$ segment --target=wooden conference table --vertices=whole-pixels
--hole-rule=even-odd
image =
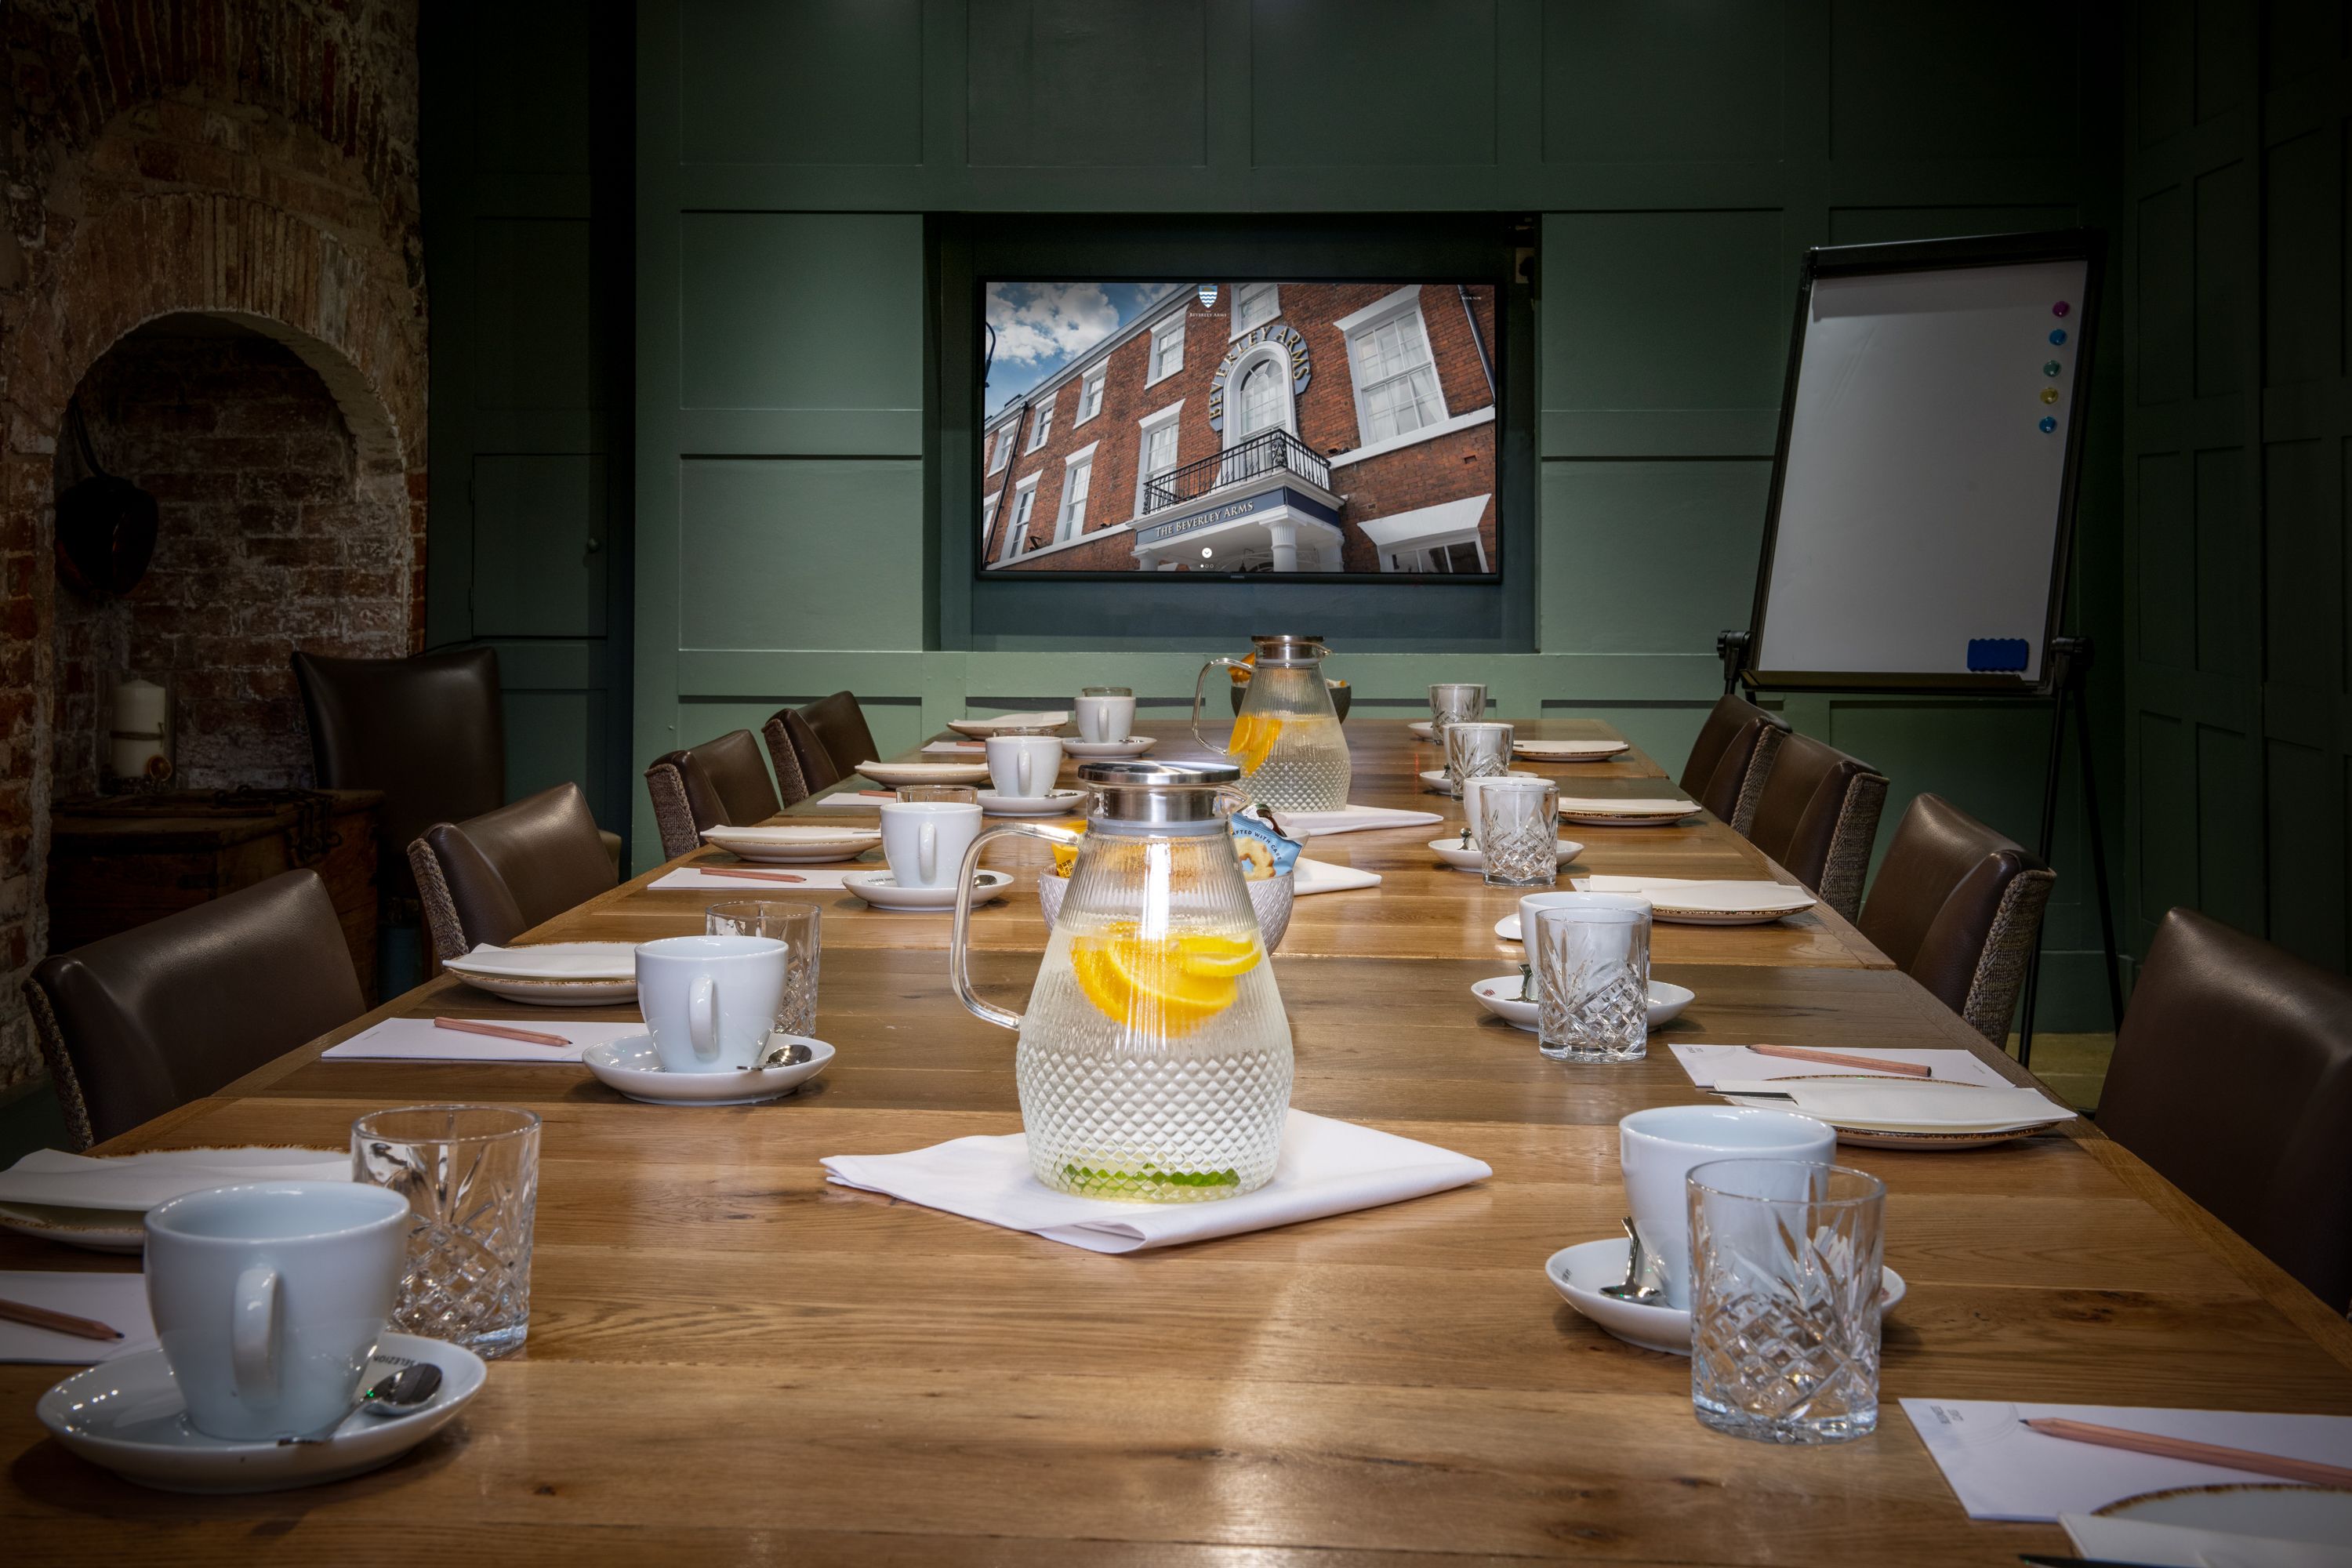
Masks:
[[[2067,1547],[2055,1527],[1969,1522],[1894,1400],[1906,1394],[2352,1413],[2352,1328],[2088,1125],[1990,1151],[1843,1153],[1888,1183],[1886,1256],[1912,1288],[1885,1324],[1881,1431],[1835,1448],[1780,1449],[1713,1435],[1691,1416],[1687,1363],[1618,1342],[1561,1304],[1541,1272],[1550,1251],[1615,1231],[1622,1205],[1613,1122],[1640,1106],[1704,1100],[1659,1041],[1638,1065],[1569,1068],[1475,1006],[1467,986],[1517,962],[1488,929],[1513,900],[1436,862],[1426,829],[1318,838],[1315,857],[1380,869],[1381,888],[1302,900],[1275,967],[1297,1038],[1296,1105],[1440,1143],[1490,1163],[1491,1181],[1417,1202],[1169,1251],[1105,1257],[824,1183],[817,1159],[1018,1129],[1011,1036],[969,1016],[946,990],[943,918],[884,914],[825,893],[820,1023],[839,1060],[808,1092],[765,1107],[697,1111],[626,1103],[573,1067],[318,1062],[323,1046],[387,1015],[530,1016],[441,979],[110,1148],[282,1142],[342,1147],[352,1117],[383,1104],[457,1099],[526,1104],[545,1116],[530,1339],[453,1428],[383,1471],[320,1489],[235,1499],[179,1498],[124,1484],[48,1442],[32,1411],[57,1369],[0,1366],[1,1535],[11,1561],[236,1563],[370,1555],[572,1564],[621,1561],[1238,1564],[1565,1558],[1604,1563],[1992,1564]],[[1969,1047],[2028,1081],[1831,913],[1759,929],[1657,928],[1655,968],[1698,996],[1664,1039]],[[1713,821],[1673,829],[1583,829],[1579,870],[1756,876],[1770,864]],[[1433,759],[1397,721],[1357,714],[1349,725],[1357,801],[1459,813],[1413,775]],[[643,938],[696,929],[710,894],[645,891],[645,877],[546,925],[539,939]],[[1029,879],[978,920],[980,987],[1020,1005],[1045,937]],[[1633,752],[1612,763],[1545,768],[1581,793],[1658,794],[1659,769]],[[125,1263],[0,1236],[0,1268],[121,1268]],[[1016,840],[994,865],[1040,864],[1043,847]],[[1553,737],[1604,731],[1564,720],[1528,727]]]

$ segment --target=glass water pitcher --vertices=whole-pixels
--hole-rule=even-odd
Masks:
[[[1275,1173],[1294,1073],[1291,1035],[1225,817],[1244,803],[1233,764],[1100,762],[1081,765],[1079,780],[1092,791],[1084,835],[1045,824],[1010,823],[980,835],[963,858],[950,955],[951,985],[976,1016],[1019,1033],[1015,1074],[1032,1169],[1041,1183],[1065,1192],[1121,1201],[1190,1203],[1233,1197],[1262,1186]],[[1077,858],[1024,1015],[993,1005],[974,994],[968,969],[972,884],[983,846],[1012,833],[1077,847]]]
[[[1212,750],[1220,750],[1199,733],[1202,697],[1210,672],[1219,668],[1245,672],[1247,686],[1228,747],[1221,749],[1240,767],[1250,799],[1279,810],[1330,810],[1346,805],[1350,777],[1349,754],[1321,667],[1329,649],[1314,639],[1282,635],[1253,637],[1254,651],[1249,661],[1217,657],[1204,664],[1197,679],[1192,718],[1194,738]]]

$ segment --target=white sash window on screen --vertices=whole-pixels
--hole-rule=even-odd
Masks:
[[[1366,445],[1389,440],[1444,421],[1447,417],[1419,310],[1410,309],[1356,332],[1349,337],[1358,394],[1360,437]]]
[[[1246,373],[1240,388],[1237,437],[1244,439],[1283,424],[1284,396],[1281,382],[1286,369],[1270,359],[1263,359]]]
[[[1257,326],[1274,320],[1279,313],[1278,286],[1271,282],[1238,285],[1234,298],[1232,336],[1237,337]]]
[[[1159,381],[1181,370],[1183,364],[1185,315],[1180,310],[1170,321],[1155,329],[1151,342],[1150,363],[1147,384]]]
[[[1036,405],[1034,427],[1026,449],[1030,451],[1037,450],[1045,444],[1050,435],[1057,393],[1048,396]]]
[[[1062,504],[1056,525],[1055,542],[1075,538],[1083,531],[1093,462],[1088,459],[1070,464],[1065,473]]]
[[[1073,422],[1074,426],[1087,423],[1101,412],[1108,365],[1097,369],[1082,380],[1076,416]]]
[[[999,560],[1010,560],[1023,552],[1034,506],[1038,476],[1034,475],[1018,484],[1014,498],[1013,517]]]

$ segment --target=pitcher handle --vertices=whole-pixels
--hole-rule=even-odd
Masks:
[[[1062,828],[1034,822],[1002,825],[980,834],[966,850],[957,875],[957,896],[949,956],[950,985],[956,996],[970,1012],[982,1020],[1016,1032],[1021,1027],[1024,1016],[984,1001],[976,994],[969,975],[969,929],[974,885],[982,847],[995,837],[1024,835],[1072,848],[1082,843],[1082,835]]]
[[[1196,687],[1192,716],[1192,728],[1195,740],[1205,748],[1222,756],[1230,754],[1231,747],[1222,747],[1207,742],[1199,730],[1206,679],[1210,670],[1221,668],[1241,669],[1248,673],[1253,668],[1244,660],[1224,657],[1216,657],[1204,663],[1196,680]]]

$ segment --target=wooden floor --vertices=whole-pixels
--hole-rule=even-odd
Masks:
[[[971,1018],[946,991],[943,919],[882,914],[826,894],[821,1033],[841,1051],[834,1070],[798,1098],[764,1107],[688,1111],[625,1103],[576,1068],[319,1062],[316,1045],[122,1141],[121,1148],[263,1142],[341,1146],[352,1116],[382,1104],[457,1098],[529,1104],[547,1118],[531,1334],[457,1426],[383,1472],[303,1493],[212,1500],[140,1491],[72,1458],[42,1436],[30,1407],[54,1370],[0,1366],[0,1529],[20,1562],[467,1561],[1234,1565],[1570,1559],[1590,1563],[2008,1564],[2019,1551],[2064,1552],[2055,1527],[1969,1523],[1892,1400],[1905,1394],[2352,1412],[2352,1328],[2087,1126],[1988,1152],[1848,1153],[1888,1182],[1887,1259],[1913,1287],[1885,1327],[1882,1430],[1836,1449],[1779,1450],[1713,1435],[1690,1415],[1687,1363],[1619,1343],[1559,1303],[1541,1273],[1550,1251],[1612,1232],[1622,1211],[1612,1122],[1638,1106],[1702,1100],[1664,1047],[1623,1068],[1564,1067],[1475,1006],[1466,987],[1517,962],[1487,928],[1512,900],[1434,860],[1428,829],[1318,839],[1316,857],[1381,869],[1381,888],[1304,900],[1275,966],[1297,1045],[1297,1106],[1442,1143],[1490,1163],[1491,1181],[1414,1203],[1161,1253],[1104,1257],[823,1183],[817,1159],[1018,1129],[1011,1036]],[[1829,913],[1756,930],[1657,929],[1657,973],[1698,993],[1665,1039],[1969,1047],[2024,1078]],[[1771,868],[1713,822],[1673,830],[1583,829],[1582,869],[1715,875]],[[1045,936],[1028,877],[978,922],[977,983],[1018,1005]],[[1354,721],[1355,800],[1459,813],[1413,781],[1431,758],[1395,721]],[[537,934],[629,939],[688,931],[717,895],[644,892],[641,879]],[[524,1013],[440,980],[371,1016]],[[1638,754],[1614,765],[1549,768],[1584,793],[1655,793],[1658,771]],[[121,1268],[113,1261],[0,1237],[0,1268]]]

